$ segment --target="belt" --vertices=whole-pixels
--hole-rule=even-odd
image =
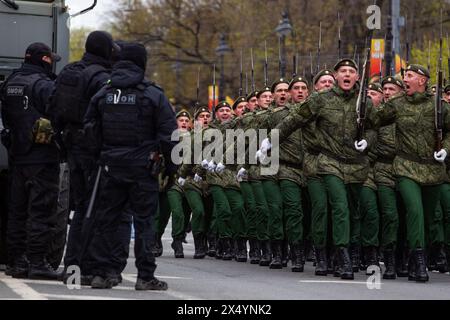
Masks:
[[[323,149],[322,148],[321,153],[341,163],[346,164],[364,164],[366,163],[366,159],[365,157],[355,158],[348,158],[339,156],[327,150]]]
[[[408,154],[403,152],[399,152],[398,155],[400,157],[407,160],[422,164],[427,165],[435,165],[439,163],[436,160],[432,159],[424,159],[419,157],[415,155]]]
[[[288,162],[281,160],[278,162],[282,165],[286,165],[285,166],[294,168],[299,169],[303,169],[303,167],[301,163],[299,163],[301,164]]]

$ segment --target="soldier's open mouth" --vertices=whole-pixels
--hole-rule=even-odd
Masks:
[[[346,79],[345,81],[344,79],[344,84],[350,84],[351,82],[351,81]]]

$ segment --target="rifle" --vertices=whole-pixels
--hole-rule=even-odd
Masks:
[[[265,41],[265,56],[264,73],[264,86],[267,87],[268,83],[268,63],[267,46],[267,41]]]
[[[313,67],[313,60],[312,53],[310,50],[310,79],[312,84],[314,76]]]
[[[321,51],[322,33],[322,23],[320,20],[319,25],[319,39],[318,43],[317,58],[317,67],[316,74],[318,74],[320,70],[320,57]]]
[[[282,67],[283,62],[282,62],[281,45],[281,37],[277,38],[279,39],[279,73],[280,77],[284,77]]]
[[[367,103],[367,90],[369,82],[370,72],[371,44],[370,46],[373,32],[373,30],[369,30],[368,41],[369,45],[366,46],[366,53],[364,61],[362,74],[361,81],[361,85],[358,96],[356,109],[357,115],[357,128],[356,141],[361,141],[363,138],[365,127],[365,122]]]
[[[340,14],[338,11],[338,61],[341,60],[341,33],[340,18]]]
[[[256,88],[255,87],[254,68],[254,63],[253,52],[253,48],[251,48],[251,86],[252,92],[255,92]],[[266,58],[267,60],[267,57]]]
[[[297,76],[298,72],[297,55],[297,53],[293,55],[293,70],[292,77],[293,79]]]
[[[216,70],[216,66],[217,65],[213,64],[213,95],[212,112],[212,120],[215,120],[215,109],[216,91],[216,80],[215,76]]]
[[[447,32],[446,38],[447,36],[447,41],[448,57],[448,62],[449,74],[449,78],[450,76],[450,47],[449,36]]]
[[[437,67],[437,84],[435,98],[435,151],[438,152],[442,149],[443,131],[443,126],[442,91],[443,84],[442,61],[443,42],[442,35],[443,31],[442,12],[442,7],[441,10],[441,26],[440,30],[439,51],[439,55]]]
[[[240,68],[240,84],[239,93],[239,97],[241,97],[243,93],[243,52],[241,49],[241,53]]]
[[[198,67],[197,82],[196,95],[196,99],[195,108],[196,110],[199,106],[200,105],[199,100],[200,81],[200,67]]]
[[[428,70],[431,70],[431,40],[429,40],[428,58],[428,61],[427,66]]]

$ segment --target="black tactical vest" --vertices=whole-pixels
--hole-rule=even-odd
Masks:
[[[102,132],[103,144],[112,147],[135,147],[140,145],[146,141],[153,140],[155,136],[154,115],[154,108],[149,98],[145,97],[144,92],[147,86],[139,85],[138,88],[130,88],[122,89],[112,88],[108,89],[104,97],[100,100],[99,105],[102,115]]]
[[[32,128],[38,118],[42,117],[39,111],[35,108],[33,98],[33,90],[35,85],[39,80],[46,79],[46,75],[41,73],[29,74],[22,74],[19,72],[13,75],[8,79],[4,89],[4,102],[2,106],[3,112],[7,122],[6,127],[10,128],[11,136],[11,147],[10,151],[12,155],[20,156],[28,153],[33,145],[32,136]]]

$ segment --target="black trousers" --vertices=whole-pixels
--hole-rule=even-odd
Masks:
[[[11,183],[7,238],[10,260],[13,261],[25,253],[31,264],[38,264],[43,262],[48,252],[52,231],[56,224],[56,213],[58,196],[59,180],[59,172],[60,168],[58,163],[50,164],[24,165],[15,165],[11,166]]]
[[[124,219],[123,214],[132,213],[135,232],[135,244],[134,248],[138,273],[138,278],[148,281],[154,277],[154,272],[156,268],[155,259],[151,251],[151,243],[153,236],[153,218],[158,208],[158,183],[150,174],[149,170],[144,167],[109,167],[106,171],[104,167],[100,180],[100,186],[98,192],[98,206],[95,214],[94,233],[89,251],[92,256],[92,265],[93,275],[99,275],[103,277],[117,272],[114,251],[118,244],[117,236],[120,232],[120,227]]]

